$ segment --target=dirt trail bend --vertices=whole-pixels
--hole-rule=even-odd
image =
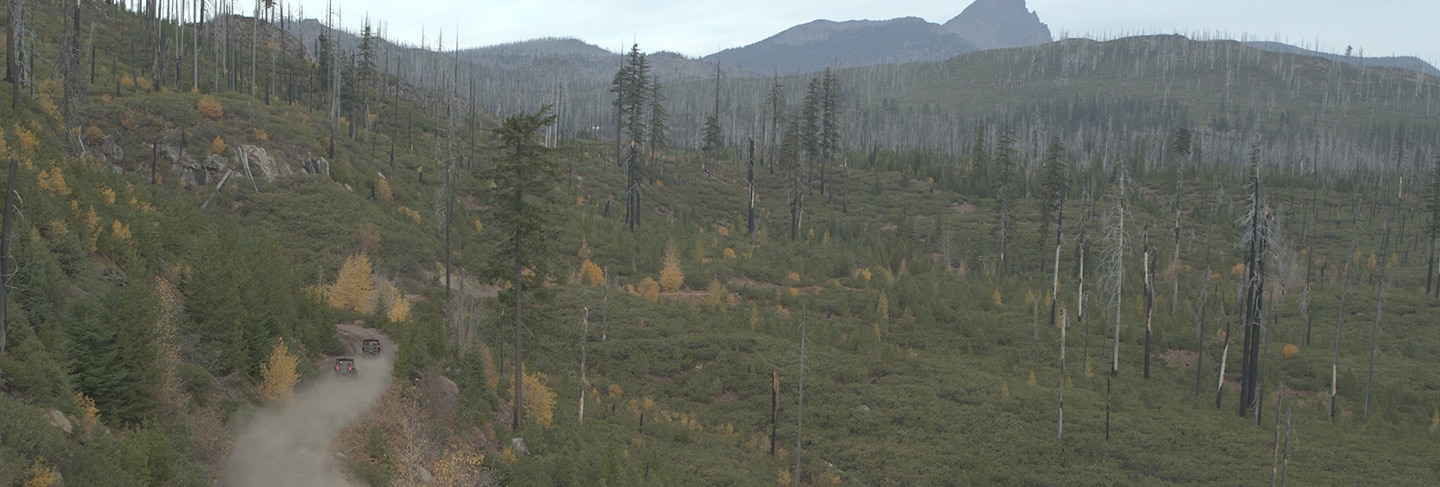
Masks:
[[[335,487],[350,486],[338,469],[335,457],[329,450],[332,440],[343,427],[361,415],[391,384],[395,344],[378,330],[340,323],[337,328],[352,357],[356,358],[357,377],[338,377],[333,374],[333,360],[321,364],[322,378],[297,389],[291,403],[282,408],[266,408],[258,411],[252,419],[238,429],[235,443],[226,464],[223,485],[232,487],[267,486],[318,486]],[[361,340],[371,338],[381,340],[383,355],[376,358],[363,358],[360,352]]]

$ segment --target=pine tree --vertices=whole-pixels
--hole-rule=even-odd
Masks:
[[[1440,239],[1440,155],[1437,155],[1431,169],[1431,173],[1424,198],[1424,209],[1427,219],[1425,230],[1425,234],[1428,239],[1428,252],[1426,278],[1426,292],[1428,296],[1432,292],[1434,281],[1437,274],[1436,269],[1435,251],[1436,241]]]
[[[661,85],[658,81],[651,84],[651,91],[649,99],[649,108],[650,106],[648,125],[649,129],[648,146],[650,153],[650,157],[652,161],[657,157],[659,152],[669,148],[670,142],[668,134],[669,115],[665,105],[666,100],[662,83]]]
[[[1071,185],[1071,181],[1067,166],[1064,146],[1058,137],[1054,137],[1046,151],[1041,168],[1041,194],[1038,200],[1041,207],[1040,216],[1039,245],[1040,251],[1041,269],[1044,269],[1044,256],[1052,221],[1058,221]],[[1057,228],[1057,233],[1061,230]]]
[[[1017,161],[1016,161],[1015,138],[1013,127],[1008,123],[1004,127],[996,151],[995,158],[993,195],[998,207],[999,219],[997,230],[1000,243],[1000,251],[998,272],[1001,277],[1008,275],[1008,240],[1011,229],[1011,216],[1013,200],[1013,195],[1016,190],[1015,182]]]
[[[527,290],[539,290],[551,275],[552,253],[550,249],[555,221],[558,217],[556,188],[563,177],[563,167],[549,157],[546,149],[537,142],[541,130],[556,121],[548,105],[533,113],[522,113],[509,117],[495,131],[507,153],[482,172],[481,177],[494,184],[481,197],[489,208],[486,229],[492,233],[489,238],[497,243],[495,250],[488,255],[481,274],[493,282],[509,282],[512,293],[502,293],[502,302],[507,301],[513,311],[514,327],[514,403],[512,430],[518,430],[522,422],[524,394],[522,382],[523,358],[522,341],[524,294]]]
[[[620,123],[626,134],[626,139],[637,144],[644,144],[647,139],[647,106],[652,93],[650,85],[650,67],[644,53],[640,52],[637,44],[633,44],[622,67],[618,70],[611,82],[610,92],[615,93],[617,97],[614,103],[617,110]]]
[[[711,114],[707,116],[704,123],[702,152],[706,161],[711,161],[717,158],[725,145],[723,133],[719,121],[721,73],[719,64],[716,64],[714,83],[714,104]],[[710,171],[709,162],[702,169],[707,175]]]
[[[973,145],[970,152],[973,176],[971,180],[977,182],[980,188],[989,183],[990,156],[985,136],[985,127],[983,123],[976,123]]]
[[[822,81],[817,78],[812,78],[808,84],[806,93],[798,119],[800,142],[806,164],[817,166],[820,160],[820,128],[823,103]],[[816,179],[814,172],[818,167],[811,167],[812,174],[806,177],[812,180]]]
[[[787,207],[791,217],[790,228],[790,240],[797,240],[803,221],[805,188],[803,157],[803,131],[797,118],[791,116],[786,124],[779,153],[777,158],[785,176]]]
[[[820,117],[818,140],[819,145],[820,185],[820,192],[825,195],[829,186],[827,180],[827,168],[833,160],[835,154],[839,149],[840,132],[839,127],[839,81],[833,70],[827,67],[821,78]]]

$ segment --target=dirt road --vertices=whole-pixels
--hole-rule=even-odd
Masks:
[[[296,390],[292,403],[282,408],[268,408],[258,411],[248,423],[239,428],[231,456],[227,461],[223,485],[234,487],[263,486],[310,486],[351,487],[340,472],[337,459],[329,449],[332,440],[341,429],[365,411],[390,386],[395,348],[393,342],[380,331],[349,324],[337,325],[340,336],[356,359],[357,376],[352,378],[333,376],[333,360],[321,364],[322,377]],[[381,339],[383,355],[377,358],[363,358],[360,352],[361,339]]]

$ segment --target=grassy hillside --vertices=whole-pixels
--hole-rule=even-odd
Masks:
[[[71,122],[86,147],[65,133],[60,72],[37,68],[35,94],[22,92],[20,111],[0,108],[6,150],[21,162],[16,185],[23,217],[14,223],[8,347],[0,362],[0,485],[59,472],[70,485],[212,485],[233,428],[264,403],[256,395],[260,364],[279,338],[312,360],[335,349],[333,323],[344,318],[382,327],[397,340],[401,383],[369,428],[342,439],[353,475],[372,485],[399,484],[445,466],[483,472],[509,485],[765,485],[789,479],[799,457],[803,484],[1255,484],[1270,479],[1280,437],[1289,482],[1417,484],[1435,476],[1440,418],[1440,342],[1426,329],[1440,311],[1426,295],[1423,191],[1391,172],[1301,172],[1281,165],[1279,152],[1264,152],[1264,194],[1282,238],[1265,311],[1263,417],[1238,417],[1240,215],[1246,205],[1244,162],[1218,151],[1180,167],[1180,242],[1171,237],[1170,175],[1138,155],[1108,160],[1072,155],[1069,171],[1077,186],[1066,206],[1058,306],[1071,316],[1061,376],[1061,331],[1050,324],[1052,247],[1041,248],[1038,199],[1017,198],[1006,273],[999,272],[998,206],[971,158],[920,150],[869,150],[844,153],[848,167],[825,194],[807,187],[804,225],[792,241],[784,171],[756,167],[758,232],[747,236],[745,169],[735,151],[702,169],[695,153],[673,150],[646,164],[641,228],[631,233],[621,221],[625,176],[608,141],[562,140],[549,155],[567,167],[553,241],[560,273],[525,321],[526,369],[545,390],[520,432],[507,432],[512,328],[492,297],[505,285],[473,280],[497,240],[484,218],[483,169],[503,154],[486,131],[495,121],[445,116],[454,99],[381,76],[347,88],[335,121],[318,62],[278,49],[272,97],[242,81],[248,69],[216,70],[213,43],[195,70],[232,81],[179,90],[138,81],[141,17],[98,4],[81,11],[115,39],[94,44],[111,69],[81,83],[85,96]],[[1101,282],[1106,213],[1118,204],[1114,173],[1123,164],[1137,175],[1127,194],[1125,285],[1116,309]],[[323,292],[362,251],[374,264],[374,287],[399,286],[366,312],[333,308]],[[1143,378],[1145,318],[1138,241],[1147,225],[1158,263],[1150,379]],[[454,161],[453,258],[461,278],[447,308],[442,281],[445,162]],[[1337,418],[1327,415],[1332,352],[1341,318]],[[1084,262],[1088,297],[1079,297],[1075,241],[1083,228],[1090,242]],[[776,455],[770,456],[771,386],[779,377]],[[288,43],[262,24],[258,60]],[[44,422],[52,407],[76,423],[68,433]],[[1057,439],[1059,385],[1065,383],[1064,442]],[[937,79],[904,77],[918,100]],[[1094,79],[1124,79],[1129,71],[1096,65]],[[1119,375],[1108,376],[1115,330],[1118,312]],[[594,284],[585,261],[608,270],[607,288]],[[1368,105],[1355,116],[1408,118]],[[1220,114],[1218,95],[1188,102]],[[58,17],[54,4],[33,5],[35,18]],[[109,138],[126,156],[101,162]],[[251,21],[234,18],[236,47]],[[587,349],[581,350],[581,316],[588,316]],[[1138,116],[1107,103],[1100,114]],[[329,172],[303,170],[323,155]],[[529,455],[509,445],[524,437]],[[803,428],[798,398],[804,373]],[[1321,82],[1297,72],[1294,83]],[[1015,96],[1055,101],[1039,92]]]

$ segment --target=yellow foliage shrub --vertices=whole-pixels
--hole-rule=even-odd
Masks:
[[[295,371],[300,359],[290,351],[282,338],[276,342],[266,363],[261,364],[261,372],[263,380],[257,389],[257,393],[263,401],[284,404],[292,399],[294,386],[299,382],[299,374]]]
[[[421,223],[422,218],[419,212],[410,208],[402,205],[399,209],[400,212],[411,219],[416,223]]]
[[[737,258],[735,251],[731,248],[727,247],[722,252],[723,256],[728,259],[733,259]]]
[[[797,282],[801,280],[800,275],[796,272],[792,271],[787,274],[787,279],[790,281],[795,281]]]
[[[411,306],[408,300],[402,295],[396,295],[394,299],[390,304],[388,314],[389,321],[394,322],[402,322],[408,320],[408,316]]]
[[[14,124],[14,137],[20,144],[20,154],[29,157],[35,157],[36,152],[40,147],[40,142],[39,138],[35,138],[35,134],[18,124]]]
[[[223,139],[219,136],[216,136],[213,140],[211,146],[211,150],[212,154],[219,155],[223,154],[227,150],[227,146]]]
[[[66,182],[63,173],[59,167],[55,167],[47,170],[42,169],[37,178],[39,187],[44,190],[63,196],[68,196],[72,193]]]
[[[711,308],[719,308],[723,306],[727,306],[729,303],[728,299],[729,293],[728,289],[714,277],[707,288],[706,307]]]
[[[617,398],[624,394],[622,387],[615,383],[611,383],[607,388],[607,396],[613,398]]]
[[[1245,268],[1244,262],[1235,264],[1235,266],[1231,268],[1230,274],[1236,276],[1243,275]]]
[[[653,302],[658,302],[660,288],[658,283],[647,276],[636,288],[636,293],[645,298]]]
[[[132,233],[128,226],[123,224],[117,220],[114,220],[112,224],[112,234],[115,239],[122,242],[128,241],[132,238]]]
[[[588,285],[603,285],[604,277],[603,269],[592,261],[588,259],[583,261],[580,272],[581,282]]]
[[[484,226],[481,221],[477,219],[477,220],[474,221],[474,227],[476,232],[479,233],[483,231]]]
[[[196,108],[199,115],[205,118],[218,121],[223,115],[223,107],[219,102],[209,95],[202,95],[197,102]]]
[[[99,423],[100,419],[99,411],[93,399],[77,391],[76,394],[76,402],[79,406],[81,411],[80,415],[79,422],[83,430],[88,433]]]
[[[60,474],[57,469],[36,459],[33,463],[25,468],[25,478],[22,487],[50,487],[57,484],[60,479]]]
[[[549,427],[553,422],[553,412],[556,395],[543,385],[538,375],[527,372],[523,374],[523,391],[524,401],[523,408],[526,416],[534,420],[543,427]]]
[[[113,205],[116,200],[116,195],[114,191],[108,187],[102,186],[100,190],[101,195],[103,200],[105,201],[107,205]]]
[[[783,487],[789,487],[793,483],[793,479],[791,476],[791,470],[781,467],[778,475],[777,473],[775,476],[775,483],[779,484]]]
[[[486,385],[490,388],[492,392],[498,387],[499,381],[497,368],[493,359],[493,355],[487,344],[481,344],[480,352],[483,365],[483,370]]]
[[[683,273],[680,267],[678,252],[672,240],[668,245],[665,253],[663,266],[660,272],[660,279],[659,283],[662,290],[666,292],[674,292],[679,290],[683,284]]]
[[[1286,344],[1282,349],[1282,355],[1285,359],[1289,359],[1295,357],[1300,352],[1299,347],[1293,344]]]
[[[376,184],[376,193],[381,199],[387,202],[394,202],[393,190],[387,178],[381,177]]]

